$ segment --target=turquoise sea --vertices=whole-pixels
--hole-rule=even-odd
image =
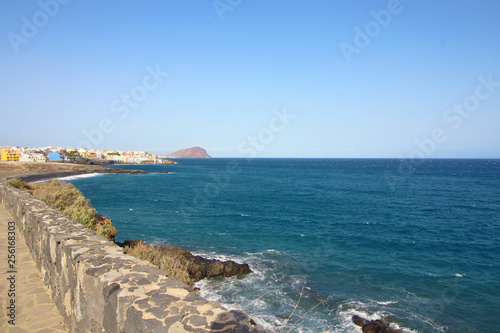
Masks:
[[[218,301],[230,308],[243,309],[272,332],[362,332],[349,319],[355,314],[374,319],[382,317],[405,332],[499,332],[500,298],[500,160],[442,160],[336,159],[181,159],[177,165],[120,166],[151,171],[146,175],[100,175],[68,179],[87,196],[100,213],[110,217],[119,231],[118,240],[139,239],[152,243],[178,246],[203,256],[249,263],[254,273],[244,277],[206,280],[197,283],[204,298]]]

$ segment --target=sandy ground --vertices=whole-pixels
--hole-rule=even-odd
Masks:
[[[105,168],[98,165],[87,165],[66,163],[48,162],[43,163],[29,162],[8,162],[2,161],[0,164],[0,178],[5,177],[23,174],[32,174],[53,172],[70,171],[80,173],[85,173],[98,172]]]
[[[7,230],[9,222],[14,220],[10,214],[0,205],[0,249],[2,256],[0,263],[0,312],[0,332],[10,333],[33,332],[41,332],[60,333],[69,332],[62,324],[64,320],[58,311],[51,298],[48,289],[43,285],[43,281],[21,233],[17,228],[14,235],[15,239],[15,260],[14,273],[8,271],[12,270],[7,259],[8,241],[8,235]],[[10,311],[7,307],[12,299],[15,300],[15,326],[7,322],[13,318],[8,316]],[[15,297],[8,297],[8,291],[11,286],[8,280],[13,274],[15,278]]]

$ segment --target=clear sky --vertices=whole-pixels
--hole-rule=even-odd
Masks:
[[[494,0],[403,0],[377,1],[221,0],[121,1],[73,0],[1,0],[0,5],[0,145],[84,147],[169,153],[182,148],[201,145],[214,157],[468,157],[500,158],[500,1]]]

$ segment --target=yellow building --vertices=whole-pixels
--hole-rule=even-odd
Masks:
[[[21,155],[17,152],[9,150],[2,150],[1,153],[1,161],[10,161],[19,162],[20,156]]]

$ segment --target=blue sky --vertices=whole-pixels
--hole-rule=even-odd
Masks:
[[[165,153],[193,146],[203,146],[213,157],[477,157],[500,158],[500,1],[433,1],[429,0],[351,1],[238,0],[196,1],[181,0],[161,1],[3,0],[0,5],[0,102],[1,118],[0,145],[88,147],[101,149],[142,150]]]

